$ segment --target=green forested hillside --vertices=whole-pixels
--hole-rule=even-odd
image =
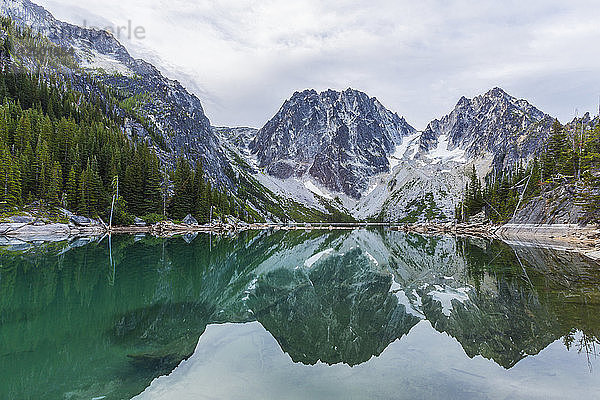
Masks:
[[[91,100],[69,88],[68,81],[47,75],[28,73],[9,64],[9,58],[3,57],[0,86],[0,205],[5,212],[39,200],[51,207],[61,206],[85,216],[107,216],[118,176],[120,198],[117,203],[117,223],[131,223],[134,215],[163,214],[166,185],[161,184],[173,176],[174,192],[166,191],[168,216],[183,218],[189,211],[200,220],[206,220],[211,206],[215,206],[215,216],[237,210],[224,193],[211,188],[198,164],[195,174],[189,172],[189,165],[182,161],[174,171],[161,169],[157,156],[145,143],[133,144],[124,134],[118,119],[105,111],[110,108],[99,97]],[[192,181],[194,193],[185,192]]]

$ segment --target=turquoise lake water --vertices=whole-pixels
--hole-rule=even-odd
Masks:
[[[16,245],[0,247],[0,399],[164,399],[595,399],[600,391],[598,355],[600,351],[600,266],[575,253],[513,245],[470,238],[430,237],[380,230],[360,230],[329,232],[249,232],[228,238],[205,235],[165,239],[121,235],[89,243],[84,241],[39,245]]]

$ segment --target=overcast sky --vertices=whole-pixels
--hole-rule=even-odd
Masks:
[[[136,58],[143,58],[157,65],[166,76],[179,80],[202,100],[207,115],[214,125],[261,127],[295,91],[313,87],[317,90],[355,88],[377,98],[388,108],[404,116],[416,128],[423,129],[430,120],[448,113],[462,95],[473,97],[498,85],[516,97],[525,98],[542,110],[564,121],[573,118],[576,108],[597,114],[600,89],[600,0],[512,0],[496,1],[436,0],[334,1],[312,0],[186,0],[32,0],[48,8],[57,18],[81,25],[105,27],[130,25],[146,29],[143,39],[121,34],[122,41]]]

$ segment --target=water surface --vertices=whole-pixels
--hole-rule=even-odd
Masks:
[[[416,399],[594,398],[600,391],[600,376],[596,370],[600,328],[600,267],[579,255],[466,238],[430,237],[380,230],[359,230],[338,232],[250,232],[234,237],[203,236],[166,239],[123,236],[87,244],[78,242],[29,247],[3,247],[0,262],[0,399],[87,399],[172,398],[263,399],[267,398]]]

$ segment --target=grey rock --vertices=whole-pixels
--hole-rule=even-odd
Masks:
[[[189,213],[183,220],[182,222],[187,225],[199,225],[198,221],[191,215]]]
[[[17,230],[27,225],[26,223],[0,223],[0,235],[5,235]]]
[[[35,222],[35,218],[31,216],[13,216],[8,218],[11,222],[16,223],[23,223],[27,224]]]
[[[226,224],[235,226],[241,224],[245,223],[244,222],[233,216],[226,216],[225,218],[225,222]]]
[[[147,226],[146,222],[140,218],[138,217],[136,217],[134,221],[134,225],[137,226],[142,227]]]
[[[82,216],[72,215],[69,220],[72,223],[77,226],[90,226],[95,225],[95,221],[87,217]]]
[[[578,199],[575,186],[560,186],[532,199],[519,210],[509,223],[513,224],[580,224],[588,222],[586,213],[583,205]]]
[[[12,236],[26,242],[40,241],[47,242],[56,242],[66,240],[69,238],[71,232],[69,226],[65,224],[46,224],[42,226],[36,226],[27,224],[20,228],[7,233],[8,236]]]

